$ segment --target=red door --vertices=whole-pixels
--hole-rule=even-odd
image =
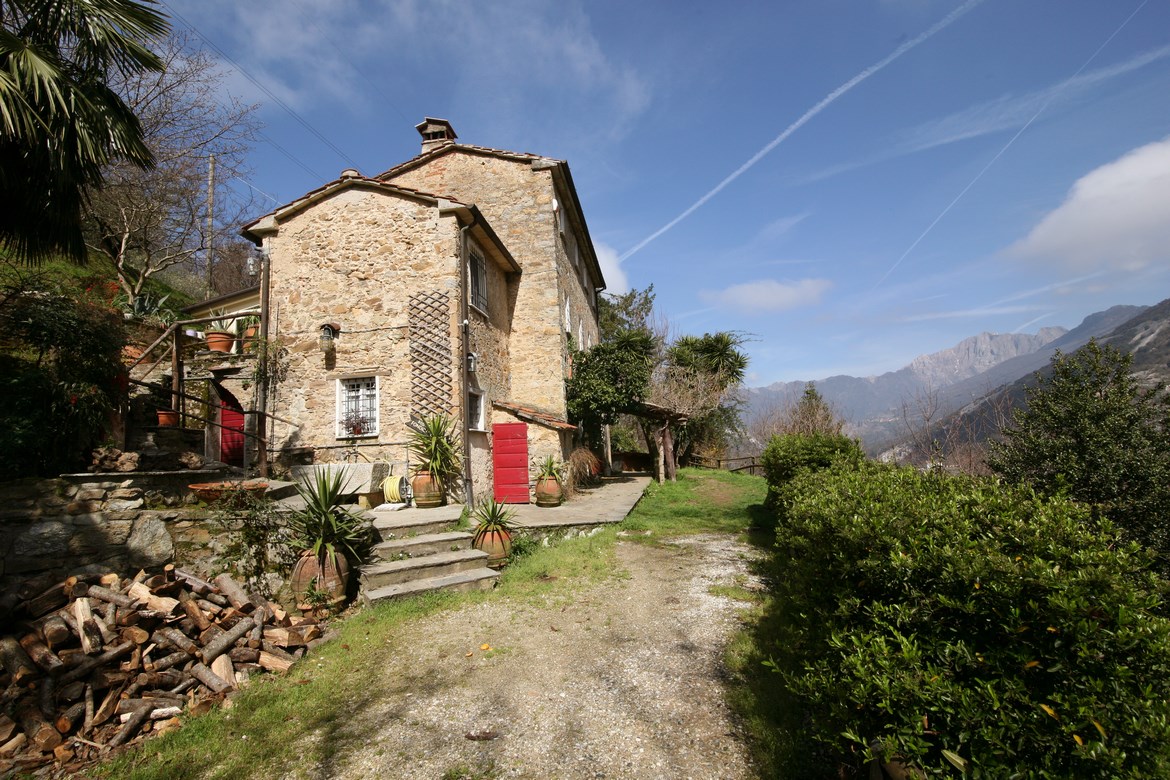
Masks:
[[[220,460],[229,465],[244,467],[244,445],[245,441],[244,430],[244,414],[241,406],[234,396],[221,388],[219,393],[221,406],[220,413]]]
[[[526,504],[530,502],[527,438],[527,423],[501,423],[492,425],[493,445],[494,495],[497,502]]]

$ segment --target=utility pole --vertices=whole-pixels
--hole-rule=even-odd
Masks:
[[[214,191],[215,169],[215,154],[210,154],[209,165],[207,200],[208,204],[207,213],[206,258],[207,289],[206,294],[207,299],[213,298],[213,254],[214,232]]]

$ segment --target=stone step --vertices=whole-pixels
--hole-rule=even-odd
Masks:
[[[373,554],[375,558],[385,561],[393,561],[405,558],[415,558],[445,552],[470,548],[473,534],[467,532],[452,531],[448,532],[418,535],[383,542],[374,547]]]
[[[484,566],[489,555],[481,550],[467,549],[428,555],[416,558],[370,564],[361,568],[361,581],[364,589],[374,589],[389,585],[404,583],[412,580],[438,577]]]
[[[448,531],[459,517],[451,518],[444,513],[436,515],[423,511],[400,511],[402,512],[382,513],[371,512],[366,515],[374,517],[373,524],[381,539],[389,541],[414,536],[439,533]]]
[[[491,590],[500,574],[491,569],[485,567],[466,570],[451,574],[415,580],[409,582],[362,590],[361,597],[364,603],[371,604],[384,600],[443,590],[450,590],[462,592],[476,590]]]

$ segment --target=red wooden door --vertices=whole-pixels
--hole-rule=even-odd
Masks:
[[[244,467],[244,445],[245,441],[244,430],[244,413],[238,401],[228,393],[224,393],[221,398],[220,422],[222,426],[220,430],[220,460],[228,465]]]
[[[526,504],[530,502],[527,439],[527,423],[501,423],[492,425],[493,445],[494,496],[496,501],[503,503],[521,503]]]

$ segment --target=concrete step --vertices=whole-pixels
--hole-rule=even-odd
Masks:
[[[467,532],[452,531],[448,532],[418,535],[382,542],[373,549],[373,557],[385,561],[393,561],[405,558],[415,558],[445,552],[470,548],[473,534]]]
[[[419,579],[438,577],[484,566],[489,554],[480,550],[466,549],[427,555],[417,558],[369,564],[361,568],[361,580],[363,589],[374,589]]]
[[[422,511],[402,511],[390,513],[369,513],[365,515],[374,517],[373,524],[381,539],[385,540],[400,539],[412,536],[440,533],[450,530],[458,515],[453,519],[444,513],[437,515]]]
[[[361,597],[366,604],[372,604],[383,600],[414,595],[441,590],[450,590],[462,592],[476,590],[491,590],[500,573],[485,567],[466,570],[451,574],[415,580],[409,582],[362,590]]]

